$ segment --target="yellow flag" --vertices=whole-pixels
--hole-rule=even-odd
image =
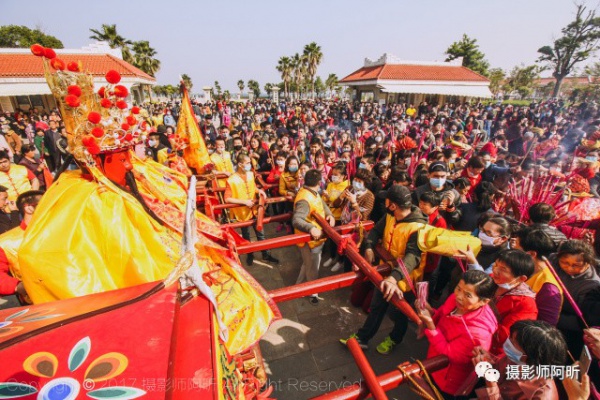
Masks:
[[[183,153],[183,157],[188,166],[195,169],[198,174],[201,174],[212,168],[208,167],[211,163],[210,157],[194,114],[186,87],[182,83],[181,88],[183,94],[182,98],[180,114],[176,130],[176,135],[182,141],[188,144]]]

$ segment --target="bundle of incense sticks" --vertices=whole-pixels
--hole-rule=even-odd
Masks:
[[[429,287],[429,282],[425,281],[424,281],[416,283],[417,287],[416,286],[417,292],[417,298],[421,307],[425,307],[424,306],[427,302],[428,293]]]
[[[562,182],[566,182],[566,178],[561,178],[550,175],[543,175],[535,179],[531,177],[526,177],[518,183],[512,182],[509,184],[508,193],[512,200],[515,213],[518,214],[519,222],[527,222],[529,219],[528,211],[531,206],[538,203],[546,203],[554,207],[557,215],[561,215],[566,212],[568,206],[568,202],[562,202],[562,197],[566,188],[559,188],[558,184]]]

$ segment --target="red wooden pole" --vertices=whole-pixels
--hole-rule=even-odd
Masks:
[[[260,192],[259,191],[259,196],[258,209],[256,221],[256,230],[261,232],[263,231],[264,223],[263,221],[265,212],[266,202],[266,196]]]
[[[271,217],[267,217],[263,218],[263,224],[266,224],[276,222],[283,222],[288,220],[292,218],[292,213],[286,213]],[[226,224],[221,225],[222,228],[234,228],[232,229],[250,226],[258,222],[254,219],[253,219],[248,221],[237,222]]]
[[[325,219],[318,215],[312,214],[313,218],[318,222],[326,236],[332,239],[336,245],[340,247],[348,258],[356,265],[360,268],[360,269],[378,289],[383,279],[381,275],[377,272],[375,268],[362,257],[353,241],[345,241],[340,234],[333,229]],[[401,299],[396,295],[389,301],[410,319],[418,325],[422,325],[422,322],[413,309],[403,298]]]
[[[364,380],[368,389],[375,400],[387,400],[388,398],[385,392],[377,379],[377,377],[363,352],[355,338],[351,338],[347,343],[347,346],[353,357],[356,364],[364,378]]]
[[[237,251],[239,255],[276,248],[291,246],[301,243],[306,243],[312,240],[310,234],[306,233],[298,233],[300,234],[295,234],[258,241],[238,246]],[[332,228],[334,232],[340,232],[340,234],[346,234],[354,231],[355,227],[355,224],[349,224],[333,228]],[[371,229],[374,225],[373,221],[368,221],[362,224],[366,231],[367,230]]]
[[[313,400],[352,400],[363,399],[370,395],[369,389],[362,382],[328,393],[313,398]],[[404,373],[398,370],[393,371],[377,376],[377,380],[380,386],[386,391],[396,388],[405,381]],[[447,356],[438,356],[433,358],[422,360],[423,365],[428,372],[434,372],[442,369],[448,366],[449,361]],[[412,376],[421,372],[420,366],[416,363],[412,363],[402,365],[407,374]]]
[[[324,292],[350,286],[355,282],[367,279],[363,273],[359,271],[357,272],[349,272],[294,285],[273,290],[269,292],[270,297],[277,303],[304,297],[312,294]],[[376,267],[379,273],[390,273],[391,267],[387,264],[382,264]]]

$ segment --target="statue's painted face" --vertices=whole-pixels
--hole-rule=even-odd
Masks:
[[[126,173],[133,169],[131,162],[130,153],[128,149],[123,149],[125,150],[105,155],[104,161],[101,163],[104,174],[112,181],[122,186],[126,186]]]

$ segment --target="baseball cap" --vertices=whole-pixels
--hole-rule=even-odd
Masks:
[[[401,207],[406,207],[412,204],[411,194],[409,190],[404,186],[393,184],[387,191],[386,195],[386,199],[387,199]]]
[[[434,162],[429,166],[428,171],[429,173],[441,171],[444,172],[448,172],[448,169],[447,164],[441,161],[437,161],[435,162]]]

